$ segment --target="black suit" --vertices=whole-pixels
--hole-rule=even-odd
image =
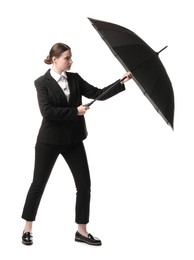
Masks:
[[[91,85],[84,80],[76,73],[66,72],[70,91],[70,100],[68,101],[63,91],[56,81],[50,76],[50,69],[44,75],[38,78],[35,82],[40,110],[43,118],[37,139],[35,161],[35,165],[33,181],[29,190],[24,207],[22,217],[29,221],[34,221],[36,216],[39,204],[45,187],[55,162],[59,154],[63,156],[70,168],[74,178],[77,190],[76,213],[76,223],[85,224],[89,222],[90,183],[90,175],[85,150],[82,142],[87,136],[87,131],[84,116],[77,116],[77,107],[82,104],[82,96],[89,98],[94,99],[112,85],[102,89],[99,89]],[[119,82],[106,94],[104,96],[102,100],[109,98],[125,89],[124,85],[120,84]]]

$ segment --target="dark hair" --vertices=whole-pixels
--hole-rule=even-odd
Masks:
[[[59,58],[62,53],[68,50],[70,50],[70,47],[67,45],[63,43],[57,43],[53,45],[50,51],[48,56],[47,57],[44,61],[46,64],[52,64],[52,58],[54,57]]]

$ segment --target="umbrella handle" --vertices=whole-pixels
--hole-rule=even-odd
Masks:
[[[97,100],[95,98],[94,100],[84,105],[85,106],[89,107],[90,106]]]

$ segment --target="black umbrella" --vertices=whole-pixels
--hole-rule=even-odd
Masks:
[[[172,85],[167,73],[162,63],[159,58],[159,53],[167,47],[167,46],[158,52],[156,52],[146,43],[137,35],[133,32],[125,28],[115,24],[89,18],[88,18],[94,27],[108,46],[112,52],[124,67],[128,71],[132,72],[134,80],[152,104],[161,115],[168,124],[173,128],[174,111],[174,95]],[[90,105],[102,97],[105,93],[104,91],[101,95],[88,104]],[[111,88],[115,86],[113,85]]]

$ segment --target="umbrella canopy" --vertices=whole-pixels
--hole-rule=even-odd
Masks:
[[[126,70],[132,72],[134,81],[135,81],[145,95],[150,101],[155,108],[161,115],[168,124],[173,128],[174,112],[174,95],[172,85],[167,73],[161,61],[158,56],[161,51],[167,47],[167,46],[158,52],[156,52],[145,42],[137,35],[133,32],[128,29],[121,26],[103,21],[88,18],[94,27],[108,46],[109,48]]]

